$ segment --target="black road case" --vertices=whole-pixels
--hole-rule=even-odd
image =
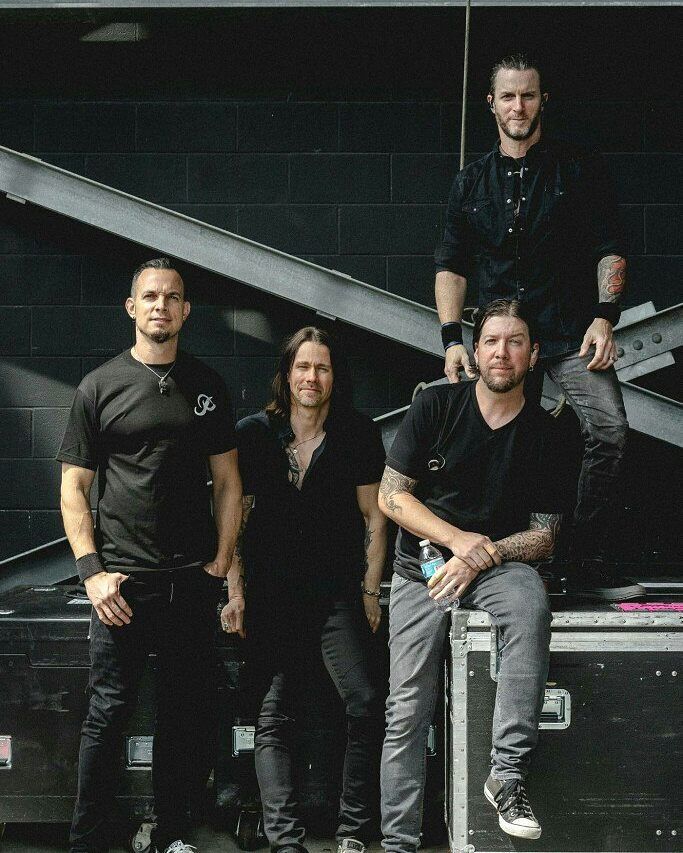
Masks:
[[[81,587],[56,585],[18,589],[0,598],[0,824],[11,822],[70,822],[75,798],[80,731],[88,706],[89,654],[88,632],[91,607]],[[151,753],[153,725],[152,676],[151,671],[142,682],[137,711],[130,724],[124,746],[124,771],[118,797],[122,820],[141,823],[151,812]]]
[[[491,732],[499,655],[497,633],[487,613],[462,610],[453,615],[446,687],[446,726],[448,767],[446,775],[446,815],[451,853],[478,853],[521,850],[549,853],[606,851],[671,852],[683,850],[681,701],[680,683],[683,676],[683,614],[660,612],[623,613],[606,609],[554,613],[552,628],[551,661],[539,741],[529,778],[530,802],[542,826],[542,837],[534,842],[513,838],[500,830],[496,812],[484,798],[483,787],[490,768]]]

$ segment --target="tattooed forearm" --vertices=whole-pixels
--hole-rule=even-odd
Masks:
[[[400,505],[396,503],[395,497],[401,493],[412,493],[418,481],[401,474],[388,466],[385,469],[380,486],[379,492],[388,510],[398,514],[402,511]]]
[[[244,584],[243,545],[243,537],[249,515],[254,505],[254,495],[245,495],[242,499],[242,518],[236,541],[232,563],[228,575],[228,586],[230,595],[239,594],[243,594]]]
[[[516,560],[531,561],[547,559],[553,553],[555,538],[561,522],[561,515],[533,513],[530,519],[530,529],[507,537],[494,543],[501,556],[505,560]]]
[[[364,540],[364,568],[366,572],[369,567],[368,555],[370,547],[372,542],[373,532],[370,528],[369,524],[366,524],[366,530]]]
[[[610,255],[600,260],[598,267],[598,279],[599,301],[604,302],[614,302],[618,301],[625,287],[626,269],[626,259],[615,255]]]

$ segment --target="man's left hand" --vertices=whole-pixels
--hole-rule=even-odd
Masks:
[[[467,588],[479,572],[471,567],[461,559],[454,556],[438,571],[428,580],[429,596],[437,601],[456,598],[461,598]]]
[[[381,621],[381,610],[378,597],[370,596],[363,594],[363,605],[368,622],[373,633],[376,633]]]
[[[215,560],[204,565],[203,570],[208,574],[218,578],[223,579],[227,576],[229,566],[227,562]]]
[[[579,355],[581,357],[586,356],[591,346],[596,348],[592,359],[587,366],[588,370],[603,371],[614,365],[617,360],[617,349],[614,341],[612,323],[602,318],[595,318],[585,333]]]

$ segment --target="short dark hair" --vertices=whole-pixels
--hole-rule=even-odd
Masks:
[[[537,60],[530,57],[523,53],[515,53],[503,57],[499,62],[495,63],[491,71],[489,85],[489,93],[493,96],[495,93],[495,86],[497,75],[500,70],[514,70],[519,71],[532,70],[536,70],[538,74],[540,83],[542,76],[540,66]]]
[[[291,408],[290,391],[288,377],[300,346],[309,341],[328,348],[333,372],[332,400],[336,404],[351,405],[351,385],[347,362],[341,351],[339,344],[329,332],[313,326],[308,326],[300,329],[286,339],[283,343],[276,373],[272,381],[271,390],[272,398],[265,410],[271,415],[289,418]]]
[[[530,341],[532,345],[538,341],[535,323],[533,316],[523,303],[514,299],[498,299],[476,310],[473,315],[474,325],[472,339],[473,347],[478,344],[482,328],[486,321],[492,317],[501,316],[515,317],[521,320],[527,325]]]
[[[135,271],[132,278],[131,289],[131,298],[135,299],[136,288],[139,277],[146,269],[169,270],[173,270],[182,278],[180,273],[168,257],[159,257],[142,263]]]

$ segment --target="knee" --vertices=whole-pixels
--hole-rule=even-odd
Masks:
[[[512,573],[514,577],[507,599],[508,617],[509,626],[515,631],[534,634],[549,635],[552,616],[547,593],[538,572],[531,567],[521,563],[516,565]]]
[[[115,737],[123,730],[131,718],[135,708],[135,699],[123,698],[103,700],[97,693],[92,693],[87,716],[83,725],[83,733],[96,737],[106,735],[110,737]]]
[[[353,690],[351,694],[346,697],[345,705],[347,716],[354,717],[376,717],[382,715],[382,698],[374,685],[367,683]]]
[[[255,729],[255,743],[257,747],[273,740],[278,741],[287,736],[292,731],[294,724],[294,719],[283,714],[271,713],[259,715]]]
[[[602,422],[586,421],[584,425],[584,438],[588,446],[611,457],[621,458],[626,445],[629,426],[624,414],[620,412],[614,412]]]

